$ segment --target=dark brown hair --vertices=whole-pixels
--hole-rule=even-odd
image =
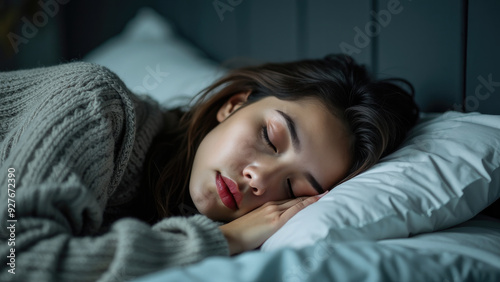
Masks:
[[[352,159],[352,166],[343,181],[351,178],[374,165],[378,160],[396,149],[403,140],[407,132],[417,121],[419,110],[414,100],[413,87],[407,81],[400,79],[373,80],[363,66],[357,65],[351,57],[344,55],[331,55],[321,59],[307,60],[285,63],[271,63],[258,66],[245,67],[229,71],[226,75],[201,92],[190,109],[186,111],[176,110],[166,113],[166,115],[176,114],[179,118],[176,126],[168,128],[155,138],[146,160],[147,172],[144,183],[155,203],[155,220],[168,216],[189,214],[194,208],[189,196],[188,188],[191,169],[196,151],[203,138],[217,125],[216,114],[220,107],[234,94],[251,91],[247,105],[265,97],[273,96],[283,100],[299,100],[307,97],[319,99],[334,115],[341,119],[353,134]],[[407,85],[409,92],[400,85],[401,83]]]

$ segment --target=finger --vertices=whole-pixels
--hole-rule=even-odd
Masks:
[[[299,202],[303,199],[307,198],[309,197],[298,197],[300,198],[289,199],[273,201],[266,202],[264,205],[274,205],[285,208],[288,208],[295,204]]]
[[[285,200],[279,204],[280,208],[287,209],[311,197],[300,197],[293,199],[289,199]]]
[[[324,196],[330,191],[328,190],[327,190],[321,194],[313,196],[308,196],[300,197],[293,199],[289,199],[281,201],[275,202],[275,204],[280,205],[286,208],[288,208],[307,199],[313,198],[317,198],[317,200],[318,200]]]
[[[316,196],[311,196],[313,197],[306,197],[308,198],[301,197],[301,199],[293,205],[284,211],[281,217],[284,221],[283,223],[287,221],[296,214],[303,209],[313,203],[314,203],[320,199]],[[299,199],[294,199],[297,200]]]
[[[275,205],[279,207],[281,209],[287,209],[307,199],[312,198],[317,198],[317,200],[318,200],[327,194],[329,192],[328,190],[323,193],[318,195],[312,196],[307,196],[299,197],[292,199],[290,199],[275,201],[268,202],[265,204],[270,205]]]

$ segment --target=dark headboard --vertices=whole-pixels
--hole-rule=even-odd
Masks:
[[[206,52],[207,56],[229,66],[235,66],[270,61],[283,61],[321,57],[327,54],[344,52],[352,55],[358,61],[365,64],[379,77],[402,77],[413,83],[416,89],[416,99],[423,111],[463,110],[494,114],[500,114],[500,23],[500,1],[494,0],[470,1],[444,0],[440,1],[426,0],[273,0],[197,0],[171,1],[149,0],[145,1],[105,0],[57,0],[68,3],[61,6],[61,13],[50,20],[56,22],[58,32],[59,60],[68,60],[81,57],[110,37],[119,33],[138,8],[145,5],[150,6],[169,19],[183,36]],[[23,59],[21,67],[27,66],[31,63]]]

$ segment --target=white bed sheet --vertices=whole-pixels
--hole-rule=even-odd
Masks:
[[[441,281],[500,281],[500,221],[480,215],[464,223],[444,231],[418,235],[410,238],[375,241],[363,241],[335,242],[329,239],[319,241],[316,245],[298,249],[287,248],[270,252],[250,252],[231,258],[213,257],[191,266],[166,270],[135,280],[144,282],[175,281]]]

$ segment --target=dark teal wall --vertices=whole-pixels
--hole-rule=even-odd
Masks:
[[[484,113],[493,113],[500,114],[500,7],[500,1],[496,0],[469,1],[468,18],[467,55],[466,90],[465,104],[468,111],[478,111]]]
[[[367,65],[379,77],[397,76],[411,81],[416,89],[416,98],[423,111],[465,110],[500,114],[500,16],[500,1],[494,0],[469,1],[463,0],[351,0],[189,0],[177,1],[71,0],[39,33],[8,63],[17,67],[27,67],[48,64],[81,57],[108,37],[118,33],[140,5],[151,5],[168,18],[176,25],[180,33],[205,51],[208,56],[229,66],[237,66],[268,61],[285,61],[307,58],[321,57],[329,53],[349,53],[358,61]]]

